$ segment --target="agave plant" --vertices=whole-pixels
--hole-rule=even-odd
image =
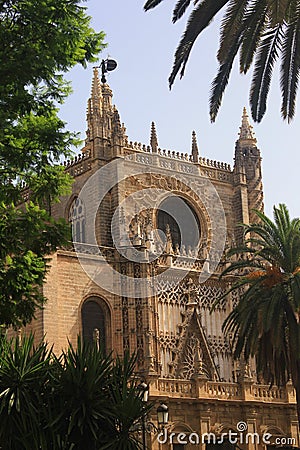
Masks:
[[[116,357],[112,366],[111,379],[108,386],[107,395],[108,401],[111,407],[111,419],[107,425],[106,432],[102,439],[106,444],[101,448],[111,450],[136,450],[141,448],[141,442],[140,437],[135,431],[138,426],[153,406],[151,402],[145,404],[141,398],[141,394],[137,389],[137,385],[140,381],[135,375],[136,356],[134,353],[131,357],[127,351],[123,358]]]
[[[51,371],[51,348],[49,351],[46,343],[41,343],[35,346],[33,335],[19,339],[19,338],[9,341],[2,337],[0,343],[0,444],[5,448],[12,450],[37,450],[41,448],[47,448],[47,441],[46,436],[43,430],[45,426],[44,403],[47,395],[49,375]]]
[[[4,336],[0,341],[0,446],[12,450],[100,450],[105,449],[118,450],[138,450],[141,445],[135,426],[145,415],[152,405],[145,406],[136,387],[136,379],[134,375],[136,355],[130,356],[126,353],[123,359],[110,355],[106,356],[96,345],[86,344],[79,337],[76,348],[70,344],[67,349],[58,357],[43,342],[35,346],[34,337],[30,335],[21,339],[17,338],[7,341]]]
[[[125,355],[123,360],[117,356],[115,360],[111,355],[105,356],[103,352],[95,345],[85,343],[79,338],[75,349],[70,343],[67,351],[63,352],[61,357],[56,359],[57,368],[56,377],[53,384],[54,390],[52,411],[54,411],[54,420],[51,425],[56,430],[56,444],[58,449],[91,450],[109,449],[120,450],[134,450],[140,448],[140,442],[133,431],[133,424],[145,414],[145,407],[136,388],[136,383],[134,375],[136,356]]]
[[[105,394],[111,375],[111,356],[105,356],[93,345],[88,345],[78,338],[76,349],[70,343],[67,350],[62,353],[61,357],[56,359],[57,370],[53,385],[54,392],[52,409],[54,412],[54,420],[51,425],[57,429],[57,439],[61,448],[67,448],[82,449],[86,448],[93,449],[98,449],[101,429],[109,418],[110,411]]]

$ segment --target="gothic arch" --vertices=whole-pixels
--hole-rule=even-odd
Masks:
[[[201,245],[206,239],[208,249],[211,243],[211,219],[203,201],[201,199],[193,190],[182,181],[178,179],[174,179],[173,177],[160,174],[147,174],[147,176],[143,176],[139,173],[139,177],[134,176],[128,177],[128,185],[135,187],[135,195],[141,190],[141,200],[145,194],[142,191],[146,189],[156,188],[164,190],[187,201],[195,211],[200,222],[201,234]],[[156,212],[154,209],[152,219],[155,224],[156,222]],[[131,195],[131,190],[125,190],[125,197],[126,197]],[[166,192],[166,198],[168,195]]]
[[[156,211],[156,228],[164,232],[166,231],[167,226],[169,226],[172,239],[173,245],[184,245],[187,249],[190,245],[193,249],[200,243],[202,232],[201,221],[199,214],[189,200],[185,196],[179,195],[169,196],[167,195],[161,202]]]
[[[182,421],[176,421],[172,422],[170,427],[170,431],[178,433],[180,432],[184,432],[188,434],[194,432],[194,431],[189,425]]]
[[[205,206],[199,197],[192,191],[186,193],[185,185],[181,182],[177,180],[177,184],[176,189],[169,190],[171,191],[169,192],[175,196],[180,198],[186,202],[188,206],[195,215],[196,219],[199,223],[200,233],[200,241],[202,244],[204,238],[210,241],[210,234],[211,226],[210,217],[206,210]],[[160,203],[163,203],[168,197],[167,192],[165,196]]]
[[[169,431],[169,437],[171,433],[175,433],[175,434],[172,440],[172,443],[170,447],[171,450],[186,450],[194,448],[194,444],[198,444],[198,440],[200,443],[199,433],[194,431],[189,425],[182,421],[176,421],[171,424]]]
[[[68,221],[70,213],[70,209],[72,204],[76,198],[77,198],[79,194],[77,193],[71,193],[73,194],[69,197],[67,202],[66,205],[64,213],[64,217],[66,221]]]
[[[73,242],[86,242],[86,225],[85,210],[85,206],[82,200],[77,196],[73,196],[72,200],[69,205],[68,210],[68,220],[71,224],[72,228],[72,238]]]
[[[111,312],[107,302],[103,298],[96,295],[90,295],[82,302],[80,310],[81,322],[81,333],[83,340],[89,343],[95,342],[104,349],[105,353],[109,353],[112,347],[111,342],[112,337],[111,330]]]

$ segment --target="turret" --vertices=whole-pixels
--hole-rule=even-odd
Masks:
[[[261,160],[260,151],[257,146],[257,140],[254,133],[253,128],[250,124],[246,108],[243,109],[242,121],[239,133],[239,137],[236,143],[235,151],[234,180],[236,194],[237,216],[237,222],[248,223],[252,223],[257,219],[253,209],[263,211],[263,192],[262,181]],[[241,238],[241,231],[239,238]]]
[[[88,101],[87,112],[87,128],[85,146],[84,151],[90,149],[94,158],[109,159],[122,153],[122,148],[125,144],[127,139],[124,124],[121,125],[120,117],[117,109],[112,103],[113,92],[107,83],[100,83],[98,69],[94,68],[92,84],[91,95]]]

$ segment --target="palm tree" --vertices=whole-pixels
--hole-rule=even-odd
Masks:
[[[266,383],[284,385],[291,379],[296,392],[298,420],[300,425],[300,252],[300,219],[290,219],[286,206],[282,204],[274,208],[274,222],[261,212],[255,211],[260,222],[245,226],[245,234],[246,238],[243,245],[230,251],[229,254],[236,257],[223,272],[222,277],[230,274],[234,275],[232,287],[226,295],[235,290],[242,291],[239,302],[226,319],[223,325],[223,330],[231,336],[234,354],[235,358],[245,357],[246,362],[251,357],[256,357],[257,371]]]
[[[170,89],[179,71],[182,78],[192,47],[198,37],[222,8],[227,7],[222,21],[220,33],[220,44],[218,52],[219,70],[213,82],[210,100],[210,120],[215,121],[230,74],[233,63],[239,51],[240,73],[247,73],[255,58],[254,69],[250,91],[250,101],[252,117],[255,121],[260,122],[266,111],[267,98],[269,91],[273,68],[277,59],[281,54],[280,85],[282,98],[281,109],[282,117],[290,121],[294,116],[300,64],[300,2],[296,0],[195,0],[193,9],[189,17],[185,31],[176,50],[173,68],[169,79]],[[181,18],[192,0],[178,0],[173,12],[173,23]],[[147,0],[143,9],[148,10],[158,5],[162,0]]]

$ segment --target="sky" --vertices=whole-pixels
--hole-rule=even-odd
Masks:
[[[109,57],[116,60],[118,64],[117,69],[109,73],[107,79],[114,95],[113,100],[126,127],[129,140],[149,144],[151,122],[155,121],[159,148],[186,153],[191,153],[191,131],[195,130],[201,156],[233,165],[234,148],[238,135],[244,105],[250,111],[248,98],[251,76],[239,75],[238,65],[234,66],[216,122],[211,124],[209,116],[209,95],[212,81],[217,71],[216,55],[219,41],[219,28],[222,12],[196,42],[190,56],[185,75],[181,80],[177,78],[171,92],[168,86],[168,79],[173,63],[173,55],[184,29],[188,17],[187,12],[176,25],[172,24],[172,12],[175,2],[170,0],[164,0],[158,7],[147,13],[143,11],[143,0],[110,0],[106,2],[98,0],[85,1],[87,12],[92,18],[92,25],[96,31],[105,31],[107,47],[99,56],[100,60]],[[265,213],[272,215],[273,204],[286,203],[292,217],[300,217],[300,204],[298,195],[300,155],[299,143],[300,131],[300,112],[296,110],[296,116],[292,123],[283,122],[280,113],[280,98],[278,68],[275,68],[266,114],[261,124],[254,124],[250,117],[263,160],[263,175],[265,206]],[[62,107],[60,116],[66,121],[69,130],[80,132],[83,140],[85,138],[86,122],[86,104],[90,94],[94,63],[86,69],[77,66],[69,72],[66,78],[72,82],[73,93]]]

